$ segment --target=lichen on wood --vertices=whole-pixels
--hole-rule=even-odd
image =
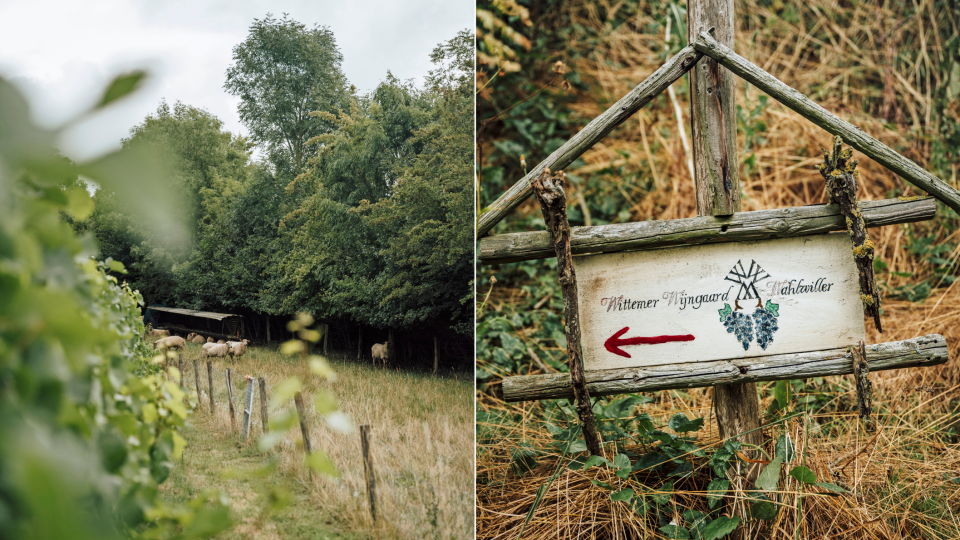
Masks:
[[[564,305],[565,329],[571,381],[576,407],[587,448],[592,455],[602,455],[595,421],[583,367],[577,287],[570,242],[570,228],[566,212],[565,194],[563,187],[565,176],[562,171],[552,176],[549,168],[544,168],[542,173],[531,182],[531,187],[540,205],[542,214],[553,243],[558,263],[559,279]]]
[[[859,273],[860,297],[866,316],[873,318],[877,331],[882,332],[879,289],[876,283],[873,265],[875,246],[868,236],[867,229],[856,196],[858,186],[859,172],[856,168],[859,160],[853,159],[853,148],[844,148],[841,137],[835,136],[832,151],[823,148],[824,162],[816,166],[826,181],[826,188],[831,204],[836,204],[844,215],[848,232],[854,244],[853,255]]]

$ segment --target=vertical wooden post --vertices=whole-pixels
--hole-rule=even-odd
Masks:
[[[705,57],[690,71],[691,111],[695,179],[698,215],[726,216],[740,211],[739,163],[736,138],[735,98],[736,84],[735,75],[710,58]],[[719,42],[730,47],[734,46],[734,0],[689,0],[687,9],[688,43],[695,41],[700,32],[714,28],[713,36]]]
[[[178,355],[178,370],[180,375],[179,378],[179,385],[185,388],[183,379],[184,375],[183,368],[183,357],[182,353]]]
[[[214,393],[213,389],[212,376],[212,361],[207,360],[208,384],[209,398],[211,413],[215,413]]]
[[[372,518],[375,524],[377,520],[376,508],[375,479],[371,452],[370,449],[370,440],[371,434],[369,425],[361,425],[360,428],[363,458],[369,503]]]
[[[564,175],[562,171],[552,176],[549,169],[545,168],[542,174],[532,181],[531,186],[540,206],[548,231],[553,242],[558,263],[559,280],[564,304],[564,321],[567,344],[568,361],[576,408],[586,446],[592,455],[603,456],[588,389],[586,387],[581,348],[581,336],[576,275],[572,260],[570,240],[570,229],[566,211],[566,196],[563,189]]]
[[[433,337],[434,350],[434,354],[433,373],[437,373],[438,369],[438,341],[436,336]]]
[[[261,409],[262,430],[265,435],[269,430],[269,425],[268,410],[266,394],[266,385],[264,377],[259,377],[259,390]]]
[[[323,328],[323,350],[325,357],[328,353],[328,347],[329,329],[330,327],[329,323],[324,323]]]
[[[299,421],[304,442],[306,452],[308,455],[312,451],[309,434],[304,411],[304,406],[302,396],[300,392],[297,392],[294,398],[299,417]]]
[[[250,428],[252,417],[253,398],[254,386],[254,378],[250,376],[246,377],[247,382],[246,395],[245,393],[242,426],[242,440],[246,440],[250,432]]]
[[[232,380],[232,369],[228,367],[226,370],[226,378],[227,394],[228,398],[230,419],[231,419],[232,432],[236,433],[236,422],[234,404],[234,400]]]
[[[690,72],[690,92],[695,181],[698,215],[725,216],[740,211],[739,161],[736,138],[735,97],[735,76],[712,59],[705,57]],[[724,438],[736,437],[743,443],[759,445],[762,441],[759,400],[755,382],[720,385],[714,387],[714,406],[720,436]],[[694,41],[700,32],[713,28],[713,36],[719,42],[733,48],[735,27],[734,18],[734,0],[689,0],[687,10],[688,42]],[[731,476],[735,491],[747,489],[742,477],[752,482],[758,474],[758,468],[754,466],[743,476]],[[734,512],[746,523],[750,513],[744,504],[734,504]],[[742,528],[740,538],[746,539],[752,537],[752,527],[748,524]],[[754,452],[746,451],[750,457]]]
[[[362,326],[359,327],[358,342],[358,346],[357,359],[360,360],[362,359]]]
[[[193,367],[195,379],[195,384],[197,396],[197,403],[199,407],[201,395],[199,380],[199,375],[198,360],[194,358],[193,363]]]

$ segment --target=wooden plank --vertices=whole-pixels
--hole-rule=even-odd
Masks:
[[[730,215],[740,211],[740,194],[739,165],[737,145],[735,99],[737,77],[710,58],[705,58],[691,71],[689,76],[695,189],[697,200],[698,215]],[[692,42],[700,32],[709,28],[714,28],[714,36],[718,41],[732,46],[735,32],[733,0],[692,0],[688,3],[687,16],[688,42]]]
[[[829,350],[755,358],[594,371],[586,372],[588,391],[595,396],[712,386],[740,381],[755,382],[853,374],[854,370],[853,357],[847,348],[834,348]],[[906,340],[865,346],[869,372],[945,364],[948,359],[948,347],[943,335],[933,334]],[[549,399],[569,399],[573,396],[569,374],[538,375],[507,377],[502,383],[504,399],[509,402]]]
[[[376,487],[375,472],[373,467],[373,463],[371,447],[371,426],[367,425],[361,425],[360,428],[362,451],[369,506],[373,522],[377,523],[376,496]]]
[[[572,227],[571,232],[571,248],[575,255],[633,250],[641,250],[686,245],[746,241],[820,234],[847,230],[838,205],[814,205],[810,206],[736,213],[726,219],[708,216],[662,221],[653,221],[586,227]],[[496,264],[554,257],[554,250],[547,231],[496,235],[479,239],[478,257],[482,264]],[[873,227],[914,222],[932,219],[936,214],[936,202],[931,197],[905,200],[895,198],[877,201],[861,201],[860,208],[868,227]]]
[[[706,32],[700,32],[694,44],[695,49],[710,57],[810,121],[833,135],[841,137],[846,143],[884,166],[904,179],[933,196],[954,210],[960,213],[960,192],[918,165],[864,132],[859,128],[829,112],[799,92],[735,53],[732,49],[720,43]]]
[[[574,259],[578,283],[584,369],[593,370],[763,356],[834,348],[857,342],[864,337],[864,324],[857,269],[851,252],[853,244],[846,233],[675,248],[661,250],[581,256]]]
[[[546,167],[555,172],[561,171],[614,129],[653,99],[695,65],[702,55],[689,46],[680,51],[630,92],[596,118],[539,164],[482,212],[478,221],[477,238],[483,237],[513,209],[521,203],[532,193],[530,184]]]

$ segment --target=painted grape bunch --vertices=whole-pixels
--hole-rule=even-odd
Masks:
[[[764,351],[773,341],[773,335],[778,329],[779,305],[768,300],[764,307],[758,306],[752,315],[733,310],[729,304],[725,304],[723,309],[719,310],[720,319],[728,333],[734,334],[737,339],[746,351],[756,335],[756,341]]]

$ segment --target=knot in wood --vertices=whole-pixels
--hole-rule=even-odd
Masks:
[[[789,223],[784,220],[778,220],[773,226],[774,229],[779,232],[784,232],[789,231],[790,227]]]

